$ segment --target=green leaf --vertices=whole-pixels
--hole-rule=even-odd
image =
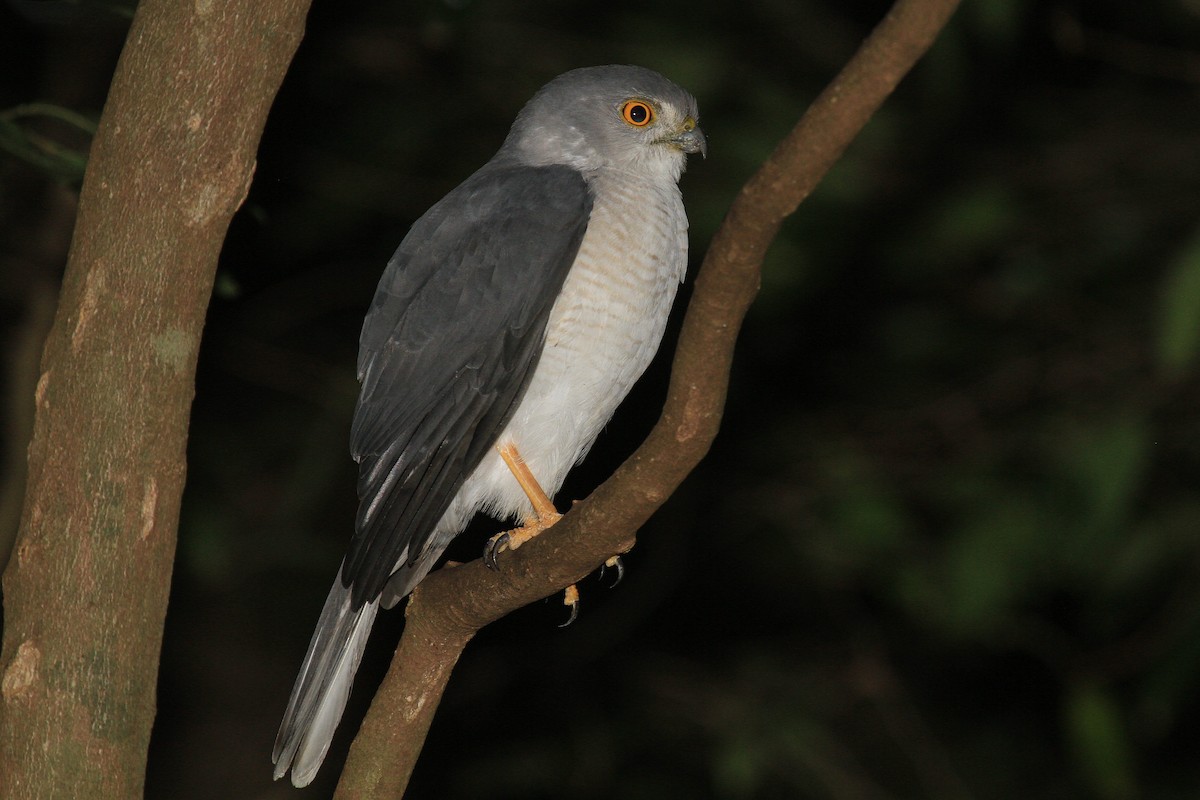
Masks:
[[[1043,559],[1049,533],[1054,527],[1042,508],[1028,498],[1014,495],[1002,501],[980,507],[979,512],[961,525],[945,552],[944,575],[947,607],[944,611],[945,621],[954,632],[973,638],[987,636],[1013,614],[1015,609],[1024,600]]]
[[[1075,485],[1083,504],[1083,509],[1089,531],[1088,538],[1094,547],[1096,531],[1113,532],[1126,521],[1143,484],[1150,464],[1150,449],[1154,430],[1139,412],[1133,411],[1117,417],[1086,424],[1067,422],[1053,429],[1060,451],[1057,455],[1064,476]]]
[[[1064,715],[1064,726],[1078,769],[1098,797],[1104,800],[1125,800],[1136,796],[1137,791],[1131,756],[1131,744],[1125,730],[1122,712],[1116,701],[1104,687],[1076,686],[1068,697]]]
[[[96,122],[67,108],[47,103],[34,103],[13,107],[0,112],[0,149],[58,179],[70,183],[80,183],[82,179],[87,160],[87,150],[74,150],[27,126],[26,119],[45,118],[57,120],[92,136],[96,130]]]
[[[1157,354],[1160,368],[1168,377],[1177,377],[1189,368],[1195,357],[1200,341],[1200,237],[1196,237],[1180,251],[1169,268],[1163,282]]]

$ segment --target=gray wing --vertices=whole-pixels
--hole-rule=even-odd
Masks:
[[[361,388],[351,433],[352,456],[360,463],[359,504],[355,532],[340,576],[352,592],[354,609],[377,597],[401,558],[411,565],[423,554],[434,528],[467,477],[493,445],[528,384],[541,349],[548,315],[577,253],[591,212],[592,197],[580,172],[564,167],[486,166],[418,219],[388,264],[362,329],[358,370]]]

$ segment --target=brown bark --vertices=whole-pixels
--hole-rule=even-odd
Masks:
[[[724,403],[734,344],[743,317],[758,290],[761,262],[781,223],[816,186],[861,128],[931,44],[957,6],[959,0],[899,0],[847,66],[813,104],[764,165],[743,188],[714,239],[698,275],[675,357],[669,394],[661,419],[641,447],[590,498],[577,504],[551,531],[501,558],[502,573],[489,572],[479,561],[434,573],[420,585],[409,603],[405,632],[388,673],[353,745],[336,795],[340,798],[394,798],[402,795],[453,667],[475,631],[519,607],[559,591],[594,570],[609,556],[632,548],[638,529],[667,498],[706,453],[717,431]]]
[[[156,677],[185,469],[184,452],[199,340],[218,256],[230,219],[246,194],[265,117],[302,33],[308,0],[233,0],[221,3],[142,0],[128,35],[92,149],[57,314],[42,357],[26,494],[15,553],[4,574],[5,624],[0,674],[0,797],[137,797],[142,791],[147,747],[154,715]]]

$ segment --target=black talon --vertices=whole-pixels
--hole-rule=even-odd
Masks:
[[[577,586],[573,584],[564,589],[563,603],[571,608],[569,619],[557,627],[564,628],[572,624],[576,619],[578,614],[579,598],[579,592]]]
[[[496,559],[499,551],[508,544],[510,537],[509,532],[504,532],[492,537],[488,540],[484,548],[483,561],[486,567],[494,571],[501,571]]]
[[[567,621],[559,625],[558,627],[563,628],[570,626],[577,618],[578,614],[579,603],[577,602],[570,604],[570,615]]]
[[[599,577],[603,577],[607,568],[611,566],[615,567],[617,571],[616,579],[610,584],[608,588],[613,588],[620,584],[624,576],[625,572],[624,566],[620,556],[614,556],[601,565],[599,573]]]

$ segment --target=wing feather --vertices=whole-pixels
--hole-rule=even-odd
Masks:
[[[351,452],[360,465],[358,517],[341,578],[351,590],[355,609],[377,597],[404,553],[409,566],[426,554],[435,527],[464,481],[491,447],[511,416],[536,366],[549,313],[578,251],[591,209],[591,196],[582,174],[566,167],[486,167],[449,194],[416,223],[387,266],[363,326],[358,367],[361,389],[352,427]]]

